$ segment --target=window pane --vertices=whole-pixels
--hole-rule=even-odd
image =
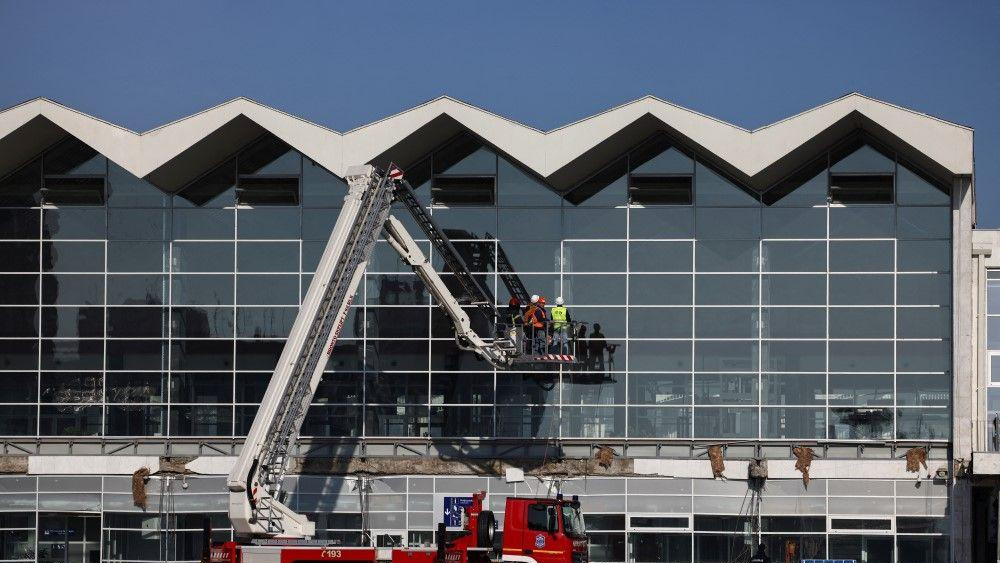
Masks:
[[[846,272],[873,272],[892,271],[894,254],[892,241],[874,241],[856,242],[836,241],[830,243],[830,253],[829,262],[831,271]]]
[[[762,381],[762,400],[764,404],[777,405],[823,405],[826,399],[826,374],[764,374]]]
[[[826,338],[826,309],[817,307],[812,308],[796,307],[783,307],[763,309],[762,332],[762,338]]]
[[[0,242],[0,271],[7,272],[39,272],[40,264],[39,258],[40,254],[40,245],[36,242]]]
[[[191,243],[175,242],[172,247],[172,271],[177,272],[232,272],[234,265],[234,246],[231,242],[208,243],[197,242]]]
[[[757,371],[759,351],[758,343],[754,341],[695,341],[694,370],[699,371]]]
[[[888,439],[892,437],[893,418],[891,409],[853,408],[830,408],[829,413],[830,420],[829,422],[828,437],[832,439]]]
[[[691,423],[692,419],[691,408],[659,407],[630,407],[628,411],[628,433],[631,438],[685,438],[691,436]]]
[[[763,237],[768,238],[826,238],[826,209],[821,207],[813,208],[789,208],[776,207],[772,208],[765,208],[763,212]]]
[[[641,241],[629,243],[629,269],[633,272],[692,272],[692,256],[693,248],[691,242],[663,242]]]
[[[835,305],[891,305],[893,301],[893,277],[889,275],[830,275],[830,304]]]
[[[108,238],[112,240],[153,241],[169,240],[170,234],[168,229],[170,224],[170,210],[158,209],[110,209],[109,214],[109,221]]]
[[[203,338],[231,338],[233,334],[233,309],[229,307],[173,307],[171,311],[171,334],[176,337]]]
[[[942,207],[900,207],[898,211],[899,237],[910,239],[949,238],[951,234],[951,213],[950,208]]]
[[[237,247],[237,270],[243,272],[297,272],[299,268],[299,243],[295,242],[238,242]]]
[[[762,417],[763,438],[780,439],[820,439],[825,438],[826,430],[825,409],[821,408],[763,408]]]
[[[692,310],[687,307],[665,307],[649,308],[631,307],[628,319],[630,338],[692,338]]]
[[[42,239],[102,239],[106,237],[106,211],[102,208],[82,208],[67,207],[58,209],[43,209]]]
[[[694,409],[694,437],[715,438],[753,438],[758,436],[758,413],[756,408],[712,407],[699,407]]]
[[[629,304],[634,305],[677,305],[690,304],[692,300],[692,278],[690,274],[660,274],[638,275],[634,274],[629,277]]]
[[[83,305],[102,305],[104,300],[104,276],[100,274],[52,274],[42,276],[42,303],[58,305],[72,304]]]
[[[624,239],[626,232],[626,209],[621,208],[611,209],[563,208],[564,228],[563,237],[568,239],[579,238]]]
[[[136,177],[113,162],[109,162],[107,183],[109,207],[147,207],[160,208],[169,206],[169,196],[145,180]]]
[[[235,212],[230,209],[178,209],[174,208],[172,219],[172,231],[175,239],[234,239],[234,232]]]
[[[951,303],[952,296],[951,291],[951,280],[948,274],[912,274],[912,275],[897,275],[897,300],[900,305],[947,305]],[[1000,312],[1000,297],[988,296],[989,313]],[[994,282],[988,282],[988,292],[993,293]],[[1000,284],[996,284],[999,289]]]
[[[300,232],[300,212],[298,208],[268,208],[264,207],[253,209],[238,209],[237,214],[237,230],[239,239],[292,239],[299,238]],[[332,216],[337,214],[332,211],[328,211]],[[328,238],[328,234],[324,238]]]
[[[629,226],[631,238],[635,239],[652,238],[650,239],[689,238],[694,237],[694,209],[690,207],[652,207],[644,208],[634,207],[629,210]]]
[[[691,403],[692,391],[692,382],[690,374],[629,374],[629,404],[666,405],[685,405]]]
[[[951,200],[950,194],[903,166],[898,166],[896,179],[897,199],[900,205],[941,205],[946,206],[950,204]]]
[[[771,274],[762,276],[763,292],[763,303],[770,305],[822,305],[826,303],[826,277],[822,275],[781,275]]]
[[[41,317],[42,325],[42,335],[48,337],[104,337],[103,309],[90,307],[47,307],[42,309]],[[37,328],[37,314],[32,314],[15,322],[6,322],[0,321],[0,326],[5,325],[11,328],[18,328],[31,330],[33,327]],[[17,308],[17,311],[27,312],[31,309]],[[30,334],[22,334],[22,336],[30,336]],[[17,336],[11,334],[7,336]]]
[[[755,207],[761,205],[755,197],[745,192],[704,165],[699,162],[696,166],[695,176],[696,184],[695,192],[697,206],[750,206]]]
[[[576,275],[565,275],[563,279],[563,296],[567,303],[578,305],[625,305],[625,275]]]
[[[38,239],[40,236],[40,211],[33,209],[0,209],[0,239]]]
[[[764,368],[770,371],[783,372],[817,372],[826,370],[826,343],[822,341],[784,341],[775,340],[764,342],[763,356]]]
[[[132,242],[111,241],[107,242],[107,259],[109,272],[165,272],[165,264],[169,249],[165,243],[159,242]]]
[[[821,241],[813,242],[791,241],[764,241],[762,245],[763,253],[763,270],[771,272],[821,272],[826,270],[826,243]]]
[[[568,272],[624,272],[626,268],[626,244],[622,242],[582,242],[568,241],[563,244],[563,271]]]
[[[696,244],[696,270],[706,272],[754,272],[758,270],[758,251],[759,241],[753,240],[703,241],[698,240]]]
[[[756,208],[698,208],[696,212],[696,237],[703,240],[720,239],[756,239],[760,237],[761,221],[761,211]]]
[[[895,208],[891,206],[834,206],[830,208],[830,238],[887,238],[892,237],[895,231]]]
[[[634,341],[629,343],[628,352],[628,368],[630,372],[635,371],[691,371],[691,341]]]
[[[166,284],[166,277],[161,275],[107,275],[107,300],[109,305],[125,305],[160,304],[164,303],[164,292]]]
[[[916,272],[951,272],[951,246],[950,241],[922,241],[900,240],[898,244],[898,270]]]
[[[695,337],[700,338],[756,338],[758,334],[758,312],[756,308],[748,307],[714,307],[710,308],[696,308],[695,315]]]
[[[834,405],[866,406],[879,405],[891,405],[893,401],[893,376],[889,374],[836,374],[830,376],[829,383],[830,393],[829,404]]]
[[[758,303],[759,290],[758,275],[706,275],[700,274],[695,276],[696,292],[696,305],[754,305]]]
[[[879,371],[893,371],[893,342],[850,341],[832,341],[830,345],[830,371],[858,372]]]
[[[541,182],[500,156],[498,160],[499,167],[497,180],[498,186],[499,204],[503,206],[557,206],[561,203],[559,196]]]
[[[753,404],[757,402],[757,376],[742,374],[712,374],[696,373],[694,377],[694,401],[696,405],[728,405]]]
[[[892,308],[848,307],[850,308],[831,308],[829,312],[830,316],[830,338],[892,338],[894,333],[894,320]]]
[[[78,242],[58,241],[56,242],[44,242],[42,248],[42,271],[69,272],[96,272],[104,270],[104,242]]]

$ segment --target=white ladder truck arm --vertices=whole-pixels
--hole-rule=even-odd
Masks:
[[[472,329],[470,319],[399,220],[389,215],[393,198],[399,189],[414,214],[412,191],[396,167],[385,175],[370,165],[350,167],[346,176],[348,191],[342,208],[274,371],[244,445],[228,477],[229,515],[236,536],[259,538],[308,538],[315,535],[315,524],[283,503],[282,482],[288,467],[289,456],[297,439],[307,411],[342,328],[352,300],[362,279],[379,233],[383,231],[388,242],[412,268],[453,323],[459,347],[472,351],[499,369],[507,368],[520,351],[507,338],[483,339]],[[421,226],[445,244],[451,246],[431,218],[420,216]],[[474,281],[465,269],[462,286],[475,293]],[[476,305],[488,312],[496,313],[493,303],[478,299]],[[465,268],[460,258],[450,257],[453,269]]]

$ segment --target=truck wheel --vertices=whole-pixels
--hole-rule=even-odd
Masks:
[[[494,540],[497,524],[496,519],[493,512],[488,510],[483,510],[478,517],[476,535],[478,547],[487,548],[492,548],[494,544]]]

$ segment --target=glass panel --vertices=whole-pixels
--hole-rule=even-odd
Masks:
[[[702,206],[760,206],[759,201],[753,196],[744,191],[701,163],[696,164],[695,179],[696,183],[695,196],[697,205]]]
[[[81,305],[102,305],[104,298],[104,276],[100,274],[53,274],[42,276],[42,303],[58,305],[74,304]]]
[[[714,307],[710,308],[696,308],[695,315],[695,338],[756,338],[758,334],[758,312],[756,308],[744,307]]]
[[[130,208],[145,207],[169,207],[170,197],[147,181],[136,177],[113,162],[108,162],[108,177],[107,182],[108,196],[107,203],[109,207],[126,207]]]
[[[234,245],[230,242],[206,243],[199,242],[191,243],[175,242],[172,246],[172,272],[228,272],[233,271],[234,263]]]
[[[826,374],[764,374],[762,378],[762,403],[772,405],[821,405],[825,403],[826,397]]]
[[[830,351],[830,371],[857,372],[880,371],[893,371],[893,342],[851,341],[833,341],[829,343]]]
[[[182,188],[173,198],[174,207],[220,207],[233,205],[235,201],[235,193],[236,173],[234,161],[228,161]]]
[[[614,206],[626,204],[627,188],[627,170],[626,159],[622,158],[597,173],[574,188],[565,196],[566,200],[573,205],[600,206]]]
[[[903,207],[898,209],[898,223],[899,237],[909,239],[934,239],[949,238],[951,234],[951,213],[950,208],[940,207],[915,207],[911,208]]]
[[[0,239],[38,239],[40,236],[40,211],[31,209],[0,209]]]
[[[822,165],[812,166],[792,174],[789,178],[780,182],[764,194],[764,202],[776,206],[825,206],[827,202],[827,185],[828,181],[824,155]]]
[[[627,209],[611,209],[563,208],[563,237],[567,239],[582,238],[625,239]]]
[[[42,325],[42,336],[49,337],[67,337],[72,338],[85,337],[100,337],[104,336],[103,308],[77,307],[47,307],[42,309],[41,317]],[[7,316],[0,313],[0,326],[7,326],[9,331],[19,329],[33,332],[37,327],[37,313],[23,315],[17,320],[3,318]],[[19,308],[14,311],[30,312],[30,309]],[[19,336],[15,334],[6,334],[6,336]],[[20,336],[30,336],[34,334],[23,334]]]
[[[871,241],[859,242],[835,241],[830,243],[830,254],[829,258],[830,270],[836,272],[875,272],[892,271],[894,254],[892,241]]]
[[[671,238],[694,238],[694,209],[689,207],[656,207],[642,208],[634,207],[629,210],[629,229],[631,238],[635,239],[650,238],[664,239]]]
[[[631,438],[683,438],[690,437],[692,416],[690,408],[658,407],[630,407],[628,411],[628,433]]]
[[[696,284],[696,305],[753,305],[757,304],[759,293],[758,275],[708,275],[700,274],[695,276]]]
[[[502,208],[498,211],[499,223],[499,235],[504,241],[517,240],[562,240],[562,211],[557,208],[528,208],[506,209]],[[618,234],[615,238],[622,238]],[[493,234],[498,231],[489,231]],[[435,210],[436,215],[439,210]]]
[[[893,404],[893,376],[889,374],[837,374],[830,375],[829,382],[830,393],[829,398],[829,405],[851,405],[858,406],[889,405]]]
[[[55,242],[42,242],[42,271],[69,272],[95,272],[104,270],[104,242],[79,242],[57,241]]]
[[[873,148],[869,145],[865,144],[834,163],[831,167],[831,171],[837,173],[893,173],[895,169],[895,164],[893,160]]]
[[[300,235],[300,212],[298,208],[269,208],[241,209],[237,210],[237,230],[239,239],[297,239]],[[319,239],[324,240],[329,237],[330,231],[328,231]],[[325,211],[335,217],[337,213],[332,210]]]
[[[694,411],[694,437],[713,438],[755,438],[758,434],[758,413],[756,408],[714,407],[696,407]]]
[[[894,333],[893,308],[881,308],[851,307],[849,308],[831,308],[829,312],[829,334],[831,338],[892,338]]]
[[[107,275],[107,300],[109,305],[125,305],[160,304],[164,302],[164,291],[166,283],[166,277],[161,275]]]
[[[897,200],[900,205],[941,205],[946,206],[950,204],[951,198],[949,193],[903,166],[898,166],[896,180]]]
[[[299,272],[299,242],[238,242],[237,247],[237,271],[246,272]]]
[[[634,305],[678,305],[691,304],[692,296],[692,278],[690,274],[638,275],[634,274],[629,277],[629,304]]]
[[[690,374],[641,374],[637,373],[629,375],[629,404],[665,405],[685,405],[691,403],[692,391],[692,382]]]
[[[504,158],[500,157],[498,161],[499,168],[497,181],[498,185],[499,204],[503,206],[560,206],[560,197],[541,182]]]
[[[764,270],[771,272],[821,272],[826,270],[826,243],[821,241],[812,242],[792,241],[764,241],[762,245],[763,253],[762,261]]]
[[[901,374],[896,377],[897,404],[911,406],[950,406],[952,380],[949,375],[925,374],[919,374],[905,375]]]
[[[830,275],[830,304],[835,305],[891,305],[893,301],[893,276],[889,275]]]
[[[927,274],[897,275],[897,302],[902,305],[947,305],[951,303],[952,296],[951,291],[951,277],[946,274]],[[990,313],[1000,313],[1000,296],[989,295],[987,300],[987,304]],[[989,292],[994,294],[994,282],[987,282]],[[1000,290],[1000,283],[996,286]]]
[[[755,240],[708,241],[698,240],[696,244],[695,254],[697,271],[708,272],[754,272],[758,270],[758,252],[759,242]]]
[[[884,206],[873,205],[869,206],[834,206],[830,208],[830,238],[888,238],[893,236],[895,231],[895,208],[891,206]]]
[[[629,245],[629,269],[633,272],[692,272],[692,257],[693,249],[690,242],[666,242],[660,241],[638,242],[632,241]]]
[[[170,224],[169,210],[159,209],[110,209],[108,216],[109,223],[108,238],[112,240],[148,240],[155,241],[168,240],[170,237],[168,229]]]
[[[765,208],[763,212],[763,237],[768,238],[826,238],[826,209],[821,207],[799,208],[789,208],[776,207],[772,208]]]
[[[826,277],[822,275],[772,275],[762,275],[763,291],[763,303],[769,305],[823,305],[826,301]]]
[[[35,272],[39,271],[40,265],[40,245],[36,242],[2,242],[0,245],[0,271],[7,272]]]
[[[827,334],[826,317],[826,309],[820,308],[783,307],[781,308],[768,308],[763,310],[762,327],[761,334],[763,338],[825,338]]]
[[[762,408],[762,418],[763,438],[780,439],[823,439],[826,433],[825,409],[821,408]]]
[[[951,309],[947,307],[931,308],[912,308],[908,307],[897,309],[897,338],[936,338],[949,339],[952,335],[952,320]]]
[[[891,409],[858,408],[830,408],[829,413],[830,418],[828,436],[832,439],[859,439],[863,440],[882,439],[888,439],[892,437],[893,417]]]
[[[176,337],[205,338],[231,338],[233,334],[233,310],[230,306],[225,308],[217,307],[173,307],[171,311],[171,334]]]
[[[761,213],[759,209],[724,208],[698,208],[696,212],[696,237],[703,240],[720,239],[756,239],[760,237],[761,231]]]
[[[626,268],[626,260],[627,254],[625,242],[568,242],[563,243],[563,271],[568,272],[624,272]]]
[[[232,275],[173,275],[172,280],[172,302],[177,305],[220,305],[233,303],[234,285]]]
[[[648,308],[632,307],[629,312],[628,321],[630,338],[692,338],[692,310],[686,307]]]
[[[346,183],[307,157],[302,160],[302,179],[303,205],[311,207],[337,207],[341,206],[347,191]]]
[[[234,232],[235,212],[230,209],[178,209],[174,208],[172,216],[172,231],[175,239],[234,239]]]
[[[756,404],[758,396],[756,375],[736,374],[712,374],[696,373],[694,377],[694,401],[696,405],[729,405]]]
[[[42,238],[63,239],[103,239],[107,233],[106,223],[107,217],[104,209],[93,209],[66,207],[60,209],[42,209]]]
[[[625,305],[625,290],[626,280],[624,275],[584,275],[577,274],[563,276],[563,296],[567,303],[578,305]]]
[[[782,341],[775,340],[764,342],[763,354],[764,368],[770,371],[783,372],[800,372],[805,371],[814,372],[826,370],[826,343],[822,341]]]
[[[898,244],[898,270],[914,272],[951,272],[951,241],[922,241],[900,240]]]
[[[691,371],[691,349],[692,343],[688,341],[634,341],[629,343],[628,352],[628,368],[630,372],[639,371]]]
[[[108,272],[164,272],[169,250],[167,244],[160,242],[128,242],[108,241],[107,246]]]
[[[756,371],[758,366],[759,348],[757,341],[695,341],[694,367],[695,371],[718,371],[722,372],[735,371]]]

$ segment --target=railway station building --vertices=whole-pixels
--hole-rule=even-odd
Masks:
[[[500,519],[507,495],[579,494],[590,536],[590,562],[743,562],[760,542],[775,563],[837,558],[872,563],[935,563],[997,560],[997,480],[1000,476],[1000,366],[1000,270],[1000,234],[974,231],[973,129],[855,93],[753,131],[648,96],[547,132],[445,96],[342,134],[242,97],[140,134],[42,98],[0,111],[0,562],[197,561],[204,517],[210,516],[216,539],[229,538],[226,477],[250,425],[342,203],[349,165],[401,166],[417,195],[501,308],[511,297],[497,263],[502,259],[532,294],[564,299],[574,320],[586,323],[576,345],[587,361],[548,369],[497,370],[457,347],[447,319],[387,243],[378,244],[303,428],[287,484],[287,505],[314,518],[319,537],[345,545],[430,544],[447,501],[483,489]]]

